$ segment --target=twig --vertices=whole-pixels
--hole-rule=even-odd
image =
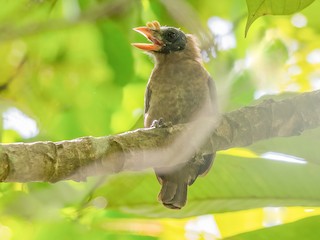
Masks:
[[[12,82],[19,74],[23,66],[26,62],[28,57],[27,56],[26,54],[22,59],[19,64],[15,70],[15,72],[8,78],[6,82],[0,85],[0,92],[1,92],[7,89],[8,87]]]

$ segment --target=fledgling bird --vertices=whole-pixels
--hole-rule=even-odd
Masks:
[[[217,115],[216,92],[213,80],[203,66],[199,47],[194,36],[183,32],[179,29],[174,27],[160,26],[159,22],[155,21],[147,23],[146,27],[138,27],[133,29],[144,35],[151,43],[147,44],[143,43],[134,43],[132,45],[149,53],[155,57],[155,65],[147,85],[145,96],[145,104],[144,127],[151,127],[161,119],[167,123],[175,124],[186,123],[195,120],[200,117],[206,117]],[[186,204],[187,196],[187,187],[193,183],[199,175],[204,175],[210,169],[215,154],[202,155],[200,160],[193,157],[184,163],[170,169],[164,168],[154,170],[162,187],[158,197],[164,206],[173,209],[180,209]]]

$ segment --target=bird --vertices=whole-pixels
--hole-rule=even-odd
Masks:
[[[154,58],[154,66],[145,91],[144,112],[144,127],[158,127],[186,123],[193,121],[201,117],[208,117],[217,115],[217,101],[215,84],[207,70],[204,68],[201,56],[201,52],[196,37],[191,34],[186,34],[178,28],[167,26],[161,26],[158,21],[147,22],[146,26],[133,28],[133,30],[145,36],[151,43],[132,43],[133,46],[144,51]],[[187,199],[187,192],[188,186],[192,185],[199,175],[205,175],[211,167],[215,153],[210,154],[200,154],[201,158],[193,156],[173,168],[164,167],[154,169],[156,175],[159,182],[162,186],[157,199],[166,207],[172,209],[180,209],[186,205]]]

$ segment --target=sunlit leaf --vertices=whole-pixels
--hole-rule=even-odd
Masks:
[[[250,232],[237,235],[229,238],[225,238],[225,240],[245,240],[268,239],[302,239],[315,240],[319,239],[320,233],[319,223],[320,221],[320,216],[316,216],[300,220],[295,222],[277,226],[267,228]]]
[[[262,208],[231,212],[219,214],[214,214],[214,217],[219,228],[221,235],[226,238],[229,237],[247,232],[250,232],[274,226],[274,224],[283,224],[292,223],[302,219],[307,218],[314,216],[318,216],[320,213],[320,208],[314,208],[292,207],[265,207],[267,208]],[[230,222],[232,222],[232,228],[230,228]]]
[[[260,17],[266,15],[285,15],[292,14],[296,12],[300,11],[311,4],[315,0],[293,0],[289,1],[283,0],[247,0],[248,13],[248,17],[246,26],[245,35],[247,35],[247,33],[250,27],[255,20]]]

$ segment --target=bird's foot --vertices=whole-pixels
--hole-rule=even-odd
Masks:
[[[152,122],[151,127],[156,128],[165,128],[172,127],[172,123],[170,122],[166,122],[162,119],[164,118],[159,118],[161,119],[155,120]]]

